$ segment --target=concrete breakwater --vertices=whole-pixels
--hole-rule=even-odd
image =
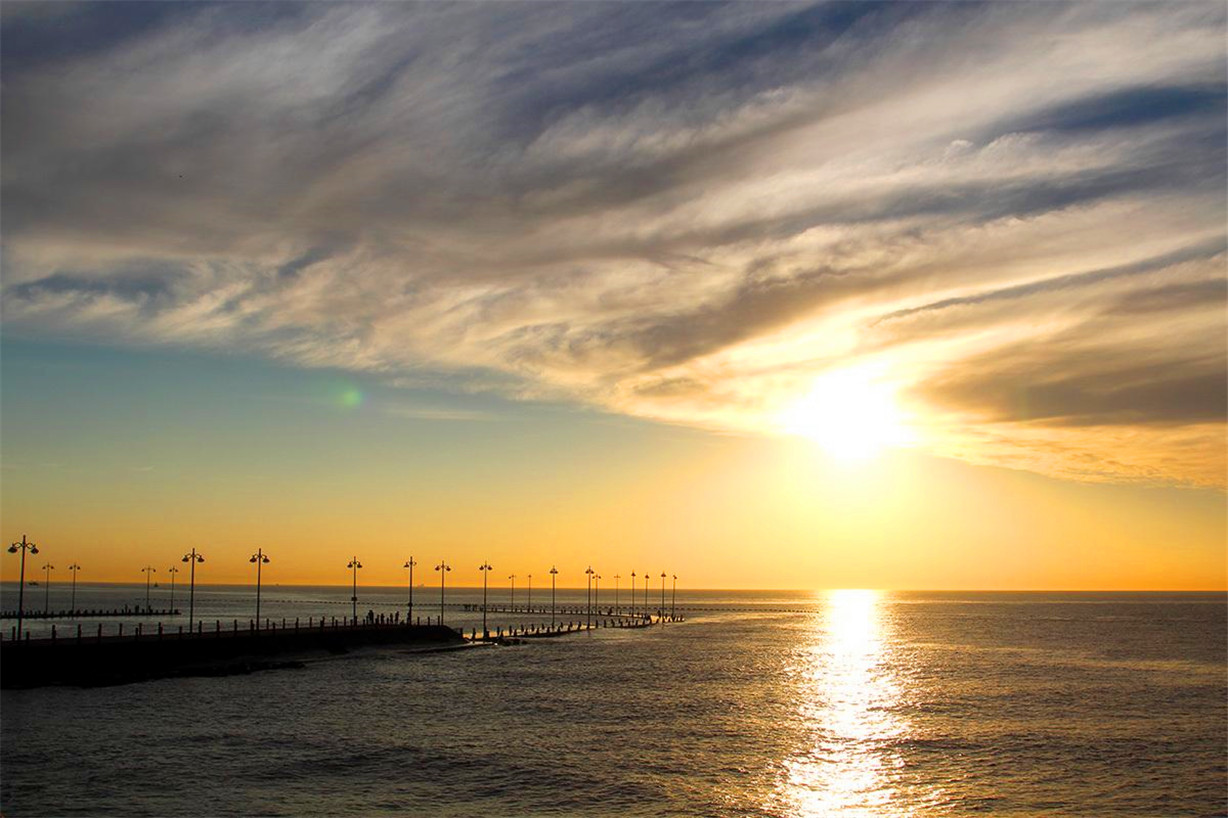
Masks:
[[[318,654],[338,654],[364,646],[417,646],[437,648],[465,645],[462,635],[447,626],[366,623],[319,627],[295,627],[264,630],[214,628],[185,633],[135,633],[125,636],[103,636],[85,635],[0,643],[0,688],[23,688],[50,685],[101,686],[176,676],[224,675],[298,665],[296,659]]]

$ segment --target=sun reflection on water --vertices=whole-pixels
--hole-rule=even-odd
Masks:
[[[893,675],[884,605],[878,591],[842,590],[828,592],[809,626],[818,638],[800,645],[791,671],[802,729],[802,743],[783,764],[785,776],[778,794],[790,814],[813,816],[839,815],[879,816],[893,814],[890,770],[902,762],[891,746],[908,730],[906,722],[895,713],[900,691]]]

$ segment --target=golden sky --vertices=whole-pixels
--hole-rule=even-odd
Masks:
[[[1225,319],[1225,10],[1222,3],[1175,4],[655,3],[173,5],[169,4],[4,5],[3,36],[3,531],[12,540],[25,531],[117,580],[194,543],[227,555],[209,581],[242,581],[252,543],[285,555],[285,581],[330,582],[358,544],[393,567],[408,549],[524,572],[601,562],[610,575],[651,561],[707,587],[1224,587],[1228,331]],[[391,566],[369,574],[399,582]]]

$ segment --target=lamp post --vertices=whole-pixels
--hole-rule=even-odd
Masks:
[[[512,613],[515,613],[515,581],[516,575],[512,574],[508,577],[511,582],[511,609]]]
[[[179,571],[178,567],[172,566],[167,569],[171,579],[171,587],[169,609],[173,617],[174,613],[174,599],[176,575]]]
[[[630,575],[632,580],[632,586],[630,590],[630,602],[629,607],[631,616],[635,616],[635,595],[637,574],[634,570]]]
[[[594,590],[593,607],[599,618],[600,616],[599,593],[599,583],[601,578],[601,574],[594,574]]]
[[[44,595],[44,613],[46,616],[49,612],[49,600],[50,574],[53,569],[54,571],[54,566],[47,562],[43,567],[45,571]]]
[[[192,630],[194,614],[194,578],[195,568],[197,563],[203,563],[204,557],[194,549],[182,558],[182,562],[186,562],[190,563],[190,594],[189,617],[189,632]]]
[[[532,575],[531,573],[527,575],[528,584],[527,589],[527,612],[532,613]]]
[[[22,632],[22,623],[24,615],[24,589],[25,585],[24,576],[25,559],[27,553],[34,554],[40,553],[37,547],[33,542],[28,542],[24,533],[21,541],[12,543],[8,549],[9,553],[21,552],[21,560],[17,617],[17,633],[19,640]]]
[[[408,615],[407,624],[412,624],[413,612],[413,569],[417,564],[412,556],[404,563],[403,567],[409,570],[408,579]]]
[[[650,578],[646,570],[643,574],[645,581],[644,611],[650,618],[649,599],[649,590]]]
[[[75,613],[76,609],[75,604],[75,597],[76,575],[82,566],[74,562],[68,568],[72,574],[71,597],[70,610]]]
[[[150,599],[150,584],[152,573],[156,573],[156,569],[147,565],[141,569],[141,572],[146,574],[146,610],[147,614],[151,610]]]
[[[356,556],[347,564],[347,568],[351,569],[352,573],[352,595],[351,599],[352,605],[352,618],[355,625],[357,624],[357,610],[356,606],[357,600],[356,590],[357,572],[362,566]]]
[[[482,625],[483,639],[487,634],[487,580],[488,572],[494,568],[488,563],[484,562],[478,569],[482,571],[483,581]]]
[[[619,581],[622,577],[618,574],[614,575],[615,583],[615,613],[620,615],[621,611],[619,604]]]
[[[441,576],[440,614],[439,619],[439,624],[443,625],[443,617],[445,594],[445,581],[446,573],[452,570],[450,566],[447,565],[445,561],[441,561],[441,563],[435,567],[435,570],[440,572]]]
[[[585,572],[587,576],[586,597],[586,626],[591,629],[592,603],[592,578],[595,573],[590,565]]]
[[[664,625],[664,617],[666,584],[667,574],[663,571],[660,576],[662,580],[661,593],[661,606],[659,615]]]
[[[671,620],[675,620],[676,604],[676,599],[677,575],[672,575],[673,585],[672,584],[671,603]]]
[[[555,589],[556,577],[558,573],[557,568],[552,566],[549,572],[551,576],[551,625],[553,629],[555,622]]]
[[[262,547],[256,552],[248,561],[257,565],[257,572],[256,604],[255,617],[255,627],[258,631],[261,626],[261,616],[260,612],[261,604],[261,583],[262,565],[270,562],[269,556],[263,554]]]

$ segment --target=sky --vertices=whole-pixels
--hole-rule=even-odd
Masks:
[[[5,3],[0,12],[0,229],[0,528],[11,541],[30,534],[53,564],[82,563],[82,580],[140,581],[143,564],[169,565],[193,546],[210,556],[202,582],[245,582],[256,547],[273,554],[266,581],[344,583],[356,554],[371,584],[404,582],[403,560],[452,561],[459,584],[479,584],[482,560],[521,576],[559,565],[563,585],[583,585],[583,571],[678,573],[680,587],[1087,588],[1223,588],[1228,586],[1226,232],[1227,11],[1222,3],[609,3]],[[14,579],[17,557],[6,554],[0,575]]]

